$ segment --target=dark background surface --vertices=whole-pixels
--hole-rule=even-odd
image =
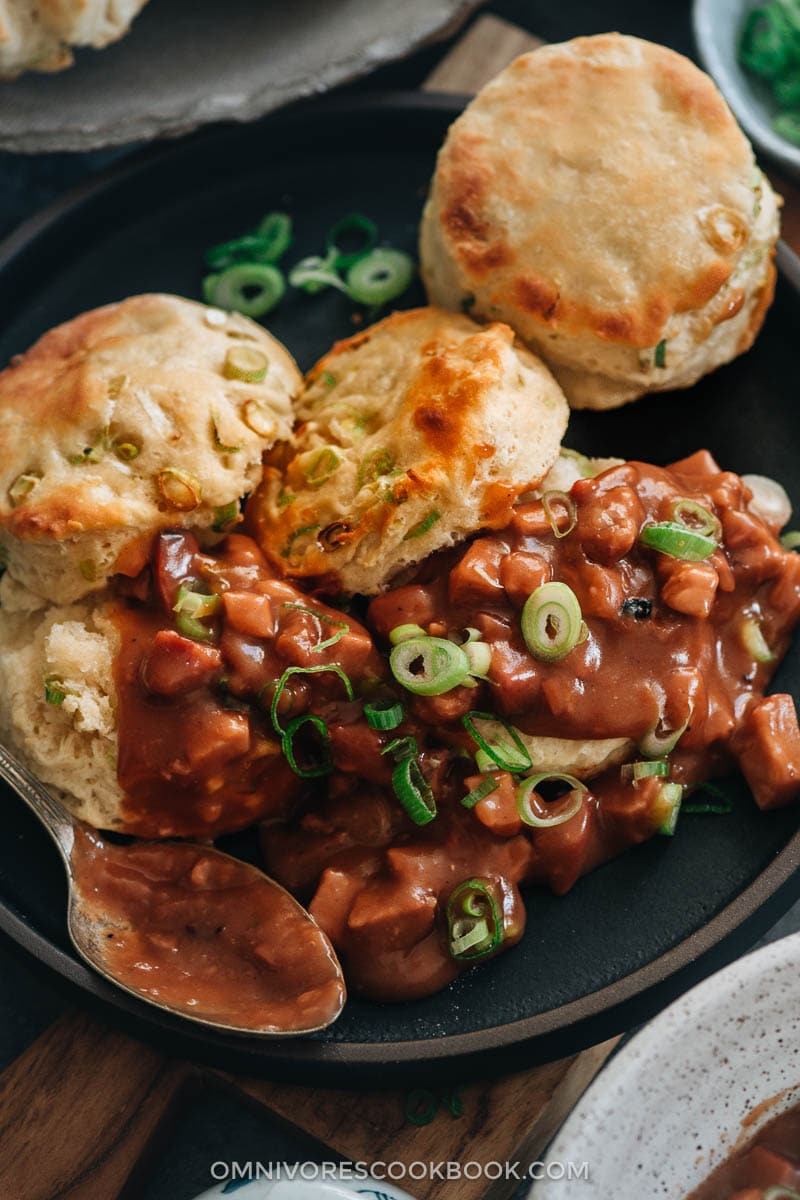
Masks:
[[[211,1183],[209,1165],[216,1161],[294,1161],[327,1157],[311,1144],[275,1126],[232,1097],[217,1091],[206,1091],[199,1088],[170,1131],[169,1142],[155,1158],[150,1175],[143,1186],[142,1200],[188,1200]],[[675,0],[642,5],[641,0],[562,0],[557,5],[539,0],[509,0],[488,5],[485,10],[506,18],[550,41],[612,29],[651,38],[694,56],[689,4]],[[50,154],[32,157],[0,154],[0,236],[6,234],[52,199],[124,155],[138,149],[134,147],[77,155]],[[0,1068],[14,1059],[69,1003],[50,979],[32,971],[4,946],[0,946]],[[396,64],[384,68],[353,87],[361,92],[376,88],[417,88],[449,46],[440,44]],[[800,929],[800,905],[775,930],[772,937]]]

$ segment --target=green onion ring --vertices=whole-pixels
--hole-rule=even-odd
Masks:
[[[380,306],[394,299],[407,289],[413,279],[414,267],[412,259],[405,253],[392,249],[374,249],[356,261],[347,273],[347,292],[355,302],[371,306]]]
[[[390,654],[389,664],[395,679],[410,692],[424,696],[434,696],[441,695],[460,685],[469,673],[469,661],[463,649],[446,639],[433,637],[416,637],[395,645]],[[420,672],[415,672],[410,668],[417,660],[421,660],[422,668]]]
[[[341,464],[341,458],[329,445],[318,450],[304,469],[303,473],[309,487],[316,489],[322,486],[338,469]]]
[[[666,808],[666,814],[658,828],[659,833],[666,836],[674,836],[680,811],[684,787],[675,783],[666,783],[661,785],[658,795],[658,803]]]
[[[208,302],[226,311],[237,311],[248,317],[257,318],[265,315],[275,307],[285,293],[285,281],[281,271],[271,264],[242,263],[230,267],[217,275],[213,284],[208,287]],[[249,295],[248,290],[254,290],[255,294]]]
[[[285,602],[283,607],[290,610],[303,612],[314,617],[319,621],[329,625],[339,631],[325,640],[321,640],[312,648],[312,652],[316,653],[335,645],[350,631],[350,624],[345,621],[339,621],[321,612],[303,604],[292,602]]]
[[[406,735],[394,739],[381,749],[380,753],[383,755],[391,753],[397,763],[409,758],[415,758],[418,752],[417,741],[413,735]]]
[[[377,242],[378,234],[377,226],[368,218],[356,212],[342,218],[333,225],[327,234],[325,243],[328,254],[335,253],[334,266],[339,270],[345,270],[351,267],[373,249]],[[356,251],[347,252],[340,250],[339,243],[348,235],[361,236],[362,243]]]
[[[583,640],[584,624],[579,603],[575,594],[565,583],[550,582],[539,586],[528,598],[521,614],[521,628],[524,640],[531,654],[540,661],[553,662],[561,660]]]
[[[499,782],[491,776],[487,776],[473,789],[464,796],[461,800],[461,804],[467,809],[471,809],[478,803],[499,788]]]
[[[521,773],[532,768],[533,764],[529,753],[517,730],[506,722],[490,713],[471,711],[462,718],[463,726],[493,765],[512,773]]]
[[[395,729],[402,723],[405,714],[403,705],[396,701],[387,701],[382,703],[376,702],[369,702],[364,705],[364,716],[370,728],[379,731],[389,731]]]
[[[776,1185],[767,1188],[763,1194],[763,1200],[800,1200],[800,1192],[781,1185]]]
[[[480,641],[464,643],[463,648],[469,663],[470,674],[482,678],[486,676],[491,666],[492,656],[492,649],[487,643]]]
[[[649,759],[663,759],[673,751],[681,738],[688,728],[691,717],[691,712],[688,719],[677,730],[660,732],[658,725],[644,735],[638,743],[639,752]]]
[[[251,346],[241,344],[232,347],[227,351],[223,366],[223,373],[226,379],[251,383],[260,383],[265,379],[269,365],[267,357],[263,352]]]
[[[299,261],[291,270],[288,277],[289,282],[292,287],[303,289],[307,294],[315,294],[327,287],[333,287],[347,294],[348,288],[335,269],[335,254],[330,253],[324,258],[317,255],[309,256]]]
[[[760,624],[754,617],[749,616],[742,623],[740,630],[741,643],[757,663],[766,664],[773,662],[776,656],[769,646],[766,640]]]
[[[675,501],[671,507],[672,520],[696,533],[714,539],[718,544],[722,538],[722,526],[718,517],[711,511],[692,499],[683,498]]]
[[[450,895],[446,909],[448,928],[448,945],[451,956],[456,960],[469,961],[483,958],[498,948],[503,940],[504,932],[500,906],[496,902],[496,889],[490,880],[481,878],[473,878],[460,883]]]
[[[212,635],[211,630],[199,619],[182,613],[178,613],[176,620],[176,626],[178,630],[184,637],[197,641],[206,641],[211,639]]]
[[[330,737],[327,726],[322,718],[312,714],[303,714],[291,720],[282,735],[282,750],[293,772],[301,778],[317,778],[329,773],[333,764],[330,748]],[[302,768],[297,764],[293,744],[294,738],[300,728],[306,725],[311,725],[320,736],[324,753],[319,763],[311,767]]]
[[[60,677],[54,676],[49,676],[44,679],[44,691],[46,703],[53,706],[59,706],[63,704],[68,694]]]
[[[780,541],[784,549],[788,551],[794,550],[800,547],[800,531],[788,531],[781,536]]]
[[[639,542],[646,547],[683,561],[697,562],[707,559],[718,547],[717,541],[703,534],[695,532],[679,522],[664,522],[647,525],[640,531]]]
[[[395,794],[411,820],[417,825],[425,825],[434,819],[437,814],[436,804],[432,789],[423,774],[416,757],[404,757],[395,767],[392,773],[392,784]]]
[[[542,497],[542,504],[554,536],[559,539],[563,538],[573,531],[577,523],[577,508],[573,499],[567,492],[552,490],[544,493]],[[558,518],[552,507],[556,504],[560,504],[565,509],[567,517],[567,524],[564,528],[560,527]]]
[[[232,525],[238,522],[241,516],[239,501],[232,501],[228,504],[214,509],[212,528],[215,532],[224,532]]]
[[[636,782],[648,777],[669,776],[669,764],[663,759],[655,759],[624,764],[621,769],[621,775],[623,779]]]
[[[526,824],[535,828],[551,828],[565,823],[575,817],[582,807],[584,796],[588,790],[582,782],[573,776],[559,773],[540,773],[531,776],[522,781],[516,790],[516,803],[520,819]],[[573,800],[565,810],[552,817],[540,817],[533,811],[531,802],[533,793],[540,783],[551,780],[565,782],[570,785]]]
[[[270,705],[270,716],[273,726],[278,734],[282,735],[285,731],[278,720],[278,705],[289,678],[294,675],[317,674],[325,672],[330,672],[338,676],[343,683],[348,700],[354,700],[354,691],[350,680],[341,667],[333,664],[310,667],[303,667],[293,666],[286,669],[280,677]]]
[[[398,645],[405,641],[415,638],[427,636],[426,631],[420,626],[416,624],[404,624],[394,627],[389,634],[389,641],[394,646]]]
[[[662,369],[666,367],[666,355],[667,339],[663,339],[655,346],[654,357],[654,366],[657,368]]]
[[[188,584],[184,583],[179,587],[173,611],[177,613],[182,613],[191,618],[201,618],[212,616],[219,608],[222,601],[219,595],[203,593],[193,590]]]
[[[277,262],[290,246],[292,241],[292,219],[286,212],[274,211],[264,215],[257,228],[256,235],[266,246],[264,253],[269,253],[269,257],[259,261]]]

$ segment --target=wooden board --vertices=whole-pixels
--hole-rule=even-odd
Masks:
[[[337,1154],[354,1161],[519,1162],[521,1169],[535,1160],[616,1044],[616,1038],[573,1057],[489,1083],[476,1083],[459,1089],[462,1113],[453,1116],[442,1103],[428,1125],[415,1125],[406,1118],[407,1094],[395,1091],[355,1092],[310,1089],[221,1074],[171,1060],[80,1013],[68,1013],[44,1033],[0,1078],[0,1197],[22,1200],[118,1200],[134,1195],[155,1147],[168,1134],[170,1119],[189,1093],[202,1086],[230,1088],[279,1121],[300,1130]],[[541,43],[525,32],[491,15],[480,18],[428,78],[426,90],[473,93],[518,55]],[[515,1180],[486,1180],[417,1181],[411,1186],[419,1200],[499,1200],[516,1190]],[[773,175],[773,182],[785,198],[784,237],[800,253],[800,193],[794,185]]]

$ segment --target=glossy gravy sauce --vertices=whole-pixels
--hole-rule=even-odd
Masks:
[[[103,923],[98,956],[115,978],[143,996],[218,1023],[261,1031],[300,1032],[326,1025],[339,1014],[345,998],[343,981],[330,943],[292,898],[249,865],[189,843],[111,844],[89,829],[77,826],[71,862],[75,884],[88,912]]]
[[[210,836],[260,820],[267,870],[303,901],[330,937],[356,990],[385,1001],[424,995],[442,986],[465,968],[449,954],[444,908],[455,886],[476,876],[489,883],[503,912],[504,948],[515,944],[525,927],[520,885],[543,884],[561,894],[591,868],[654,834],[664,823],[662,778],[627,781],[616,762],[592,780],[574,817],[558,826],[532,829],[518,818],[513,776],[497,769],[496,790],[468,811],[460,801],[481,778],[473,760],[477,748],[461,720],[471,710],[495,713],[528,734],[577,741],[624,738],[623,756],[638,759],[637,740],[686,728],[669,759],[669,779],[689,787],[739,764],[762,808],[791,803],[800,790],[800,734],[791,698],[762,696],[800,614],[800,556],[783,550],[774,532],[748,509],[749,494],[740,480],[702,452],[667,469],[630,462],[573,485],[576,522],[568,536],[556,538],[541,501],[520,504],[506,529],[476,538],[423,564],[414,577],[373,600],[360,620],[277,578],[250,537],[230,534],[214,551],[202,551],[186,532],[161,535],[149,570],[134,583],[118,611],[119,778],[127,798],[126,827],[142,837]],[[388,633],[405,622],[444,638],[474,626],[492,650],[487,681],[427,698],[406,693],[387,669]],[[589,636],[558,663],[539,662],[527,649],[520,628],[521,607],[538,585],[553,579],[567,583],[579,601]],[[280,722],[308,713],[324,720],[330,740],[331,769],[325,778],[301,779],[286,761],[268,709],[286,667],[338,666],[352,683],[351,701],[335,671],[291,676],[279,703]],[[685,562],[643,547],[638,536],[646,523],[670,520],[675,499],[693,500],[720,519],[720,547],[703,563]],[[392,791],[390,740],[414,736],[423,773],[433,789],[439,815],[424,827],[412,823]],[[203,642],[180,634],[172,607],[181,583],[222,596]],[[387,734],[368,727],[362,705],[375,697],[403,702],[404,723]],[[772,657],[759,662],[743,632],[746,621],[756,622]],[[566,800],[540,800],[549,816],[562,810]]]
[[[771,1196],[772,1200],[789,1200],[800,1193],[800,1105],[770,1121],[753,1142],[729,1158],[692,1194],[689,1200],[765,1200]],[[780,1189],[777,1193],[770,1193],[770,1189]]]

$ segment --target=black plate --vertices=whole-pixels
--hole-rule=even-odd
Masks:
[[[392,1007],[352,1001],[338,1024],[323,1037],[277,1042],[209,1035],[188,1023],[164,1017],[106,984],[74,959],[65,934],[63,874],[56,853],[21,803],[4,795],[4,826],[0,846],[0,927],[17,943],[131,1028],[179,1052],[232,1068],[321,1083],[396,1082],[399,1075],[503,1070],[566,1054],[644,1020],[686,987],[747,948],[800,894],[798,810],[761,815],[739,781],[735,816],[683,818],[675,840],[656,839],[585,877],[565,899],[529,892],[529,927],[522,945],[428,1000]],[[404,96],[307,105],[250,127],[222,128],[132,161],[32,221],[0,249],[0,361],[23,349],[48,327],[85,309],[141,291],[164,290],[198,297],[202,249],[245,229],[271,208],[289,208],[296,219],[296,256],[318,251],[327,227],[353,209],[375,217],[386,240],[414,251],[418,218],[438,145],[459,106],[444,98]],[[800,293],[784,272],[773,309],[755,350],[687,392],[654,397],[613,413],[574,415],[568,443],[586,451],[666,462],[706,445],[726,467],[775,476],[800,500],[800,412],[796,392]],[[353,331],[351,308],[341,296],[291,297],[269,324],[306,368],[334,339]],[[783,663],[775,687],[800,694],[800,644]],[[403,300],[409,305],[423,300],[420,288]]]

